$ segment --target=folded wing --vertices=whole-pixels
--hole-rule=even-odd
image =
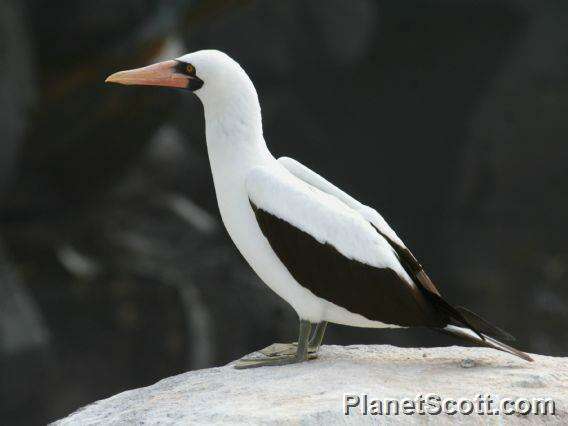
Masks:
[[[400,261],[399,255],[385,236],[358,211],[333,194],[328,193],[298,178],[284,168],[258,167],[249,173],[246,184],[250,202],[262,232],[279,258],[299,284],[307,288],[321,298],[374,321],[401,326],[419,326],[444,327],[448,321],[447,315],[436,308],[424,294],[423,289],[416,284]]]

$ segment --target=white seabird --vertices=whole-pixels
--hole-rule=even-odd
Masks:
[[[497,340],[510,340],[512,336],[464,308],[451,306],[442,296],[411,252],[378,212],[356,200],[307,167],[290,158],[274,158],[269,151],[263,136],[261,109],[254,85],[239,64],[224,53],[214,50],[203,50],[142,68],[112,74],[106,81],[128,85],[145,85],[171,87],[192,91],[202,102],[205,114],[207,147],[217,199],[223,223],[239,251],[262,280],[296,310],[300,320],[300,333],[297,346],[290,345],[266,350],[264,359],[240,360],[238,368],[288,364],[304,361],[316,355],[328,322],[351,326],[376,328],[425,326],[457,336],[477,345],[498,349],[531,361],[528,355]]]

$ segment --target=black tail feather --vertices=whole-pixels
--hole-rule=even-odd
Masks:
[[[456,306],[455,309],[461,313],[464,318],[468,321],[468,323],[472,324],[482,333],[490,336],[499,340],[512,341],[516,340],[514,336],[502,329],[498,327],[491,324],[477,314],[473,312],[466,308],[460,306]]]

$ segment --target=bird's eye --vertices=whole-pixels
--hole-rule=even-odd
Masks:
[[[189,75],[194,76],[195,76],[196,71],[194,66],[190,64],[187,64],[186,69],[186,71]]]

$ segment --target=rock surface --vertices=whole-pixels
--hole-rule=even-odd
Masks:
[[[539,423],[568,424],[568,366],[566,359],[535,355],[535,363],[529,363],[492,350],[460,347],[415,349],[381,346],[323,346],[318,360],[286,367],[266,367],[249,370],[236,370],[231,365],[215,368],[193,371],[165,379],[148,387],[127,391],[85,407],[56,423],[57,425],[128,424],[336,424],[387,424],[460,423],[464,424]],[[402,398],[415,399],[418,394],[425,395],[435,393],[442,398],[462,398],[475,399],[479,393],[490,394],[495,401],[505,398],[552,398],[555,403],[555,415],[478,415],[476,411],[470,415],[417,415],[363,415],[359,408],[352,409],[349,416],[344,415],[344,394],[369,394],[369,399]],[[497,401],[492,407],[498,408]]]

